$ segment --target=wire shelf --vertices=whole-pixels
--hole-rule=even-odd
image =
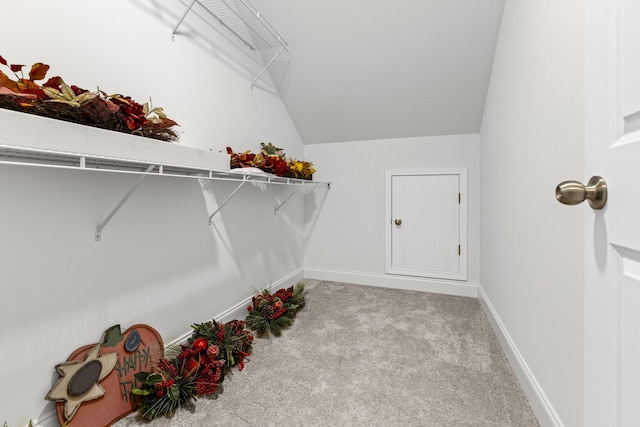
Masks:
[[[202,179],[208,180],[237,181],[282,185],[315,186],[329,186],[331,183],[292,178],[281,177],[266,173],[256,174],[248,174],[238,169],[224,170],[183,165],[163,162],[131,160],[97,155],[69,153],[52,150],[34,149],[0,144],[0,164],[5,164],[46,167],[80,170],[87,170],[128,173]],[[156,166],[151,170],[147,169],[152,165]]]
[[[245,46],[254,51],[264,51],[268,49],[278,49],[276,53],[267,61],[265,66],[261,71],[251,82],[251,89],[278,56],[285,50],[289,52],[290,46],[275,29],[262,15],[249,0],[192,0],[172,31],[174,36],[193,7],[197,4],[205,10],[223,26],[239,39]]]

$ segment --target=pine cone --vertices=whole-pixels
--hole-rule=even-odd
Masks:
[[[233,350],[236,351],[242,351],[244,346],[243,340],[239,339],[239,340],[234,341],[233,346]]]
[[[274,313],[274,309],[273,306],[269,305],[266,305],[262,311],[263,315],[268,319],[271,319]]]

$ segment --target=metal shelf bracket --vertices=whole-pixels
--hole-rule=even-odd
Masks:
[[[304,184],[302,184],[297,187],[285,200],[281,202],[279,206],[275,208],[274,213],[274,215],[276,215],[279,209],[285,204],[299,191],[304,187]]]
[[[244,176],[243,180],[238,186],[218,207],[209,217],[209,225],[212,225],[212,220],[215,215],[229,202],[248,180]]]
[[[95,241],[101,241],[101,234],[103,229],[118,211],[135,191],[148,175],[145,174],[140,176],[138,180],[125,195],[121,200],[105,219],[97,228],[95,234]],[[154,169],[156,165],[151,164],[153,165],[149,165],[145,171],[145,173],[149,173]]]
[[[268,62],[256,77],[251,81],[251,86],[250,84],[251,89],[253,89],[256,83],[261,77],[264,73],[281,53],[285,48],[285,46],[282,46],[278,51]]]
[[[196,2],[196,0],[192,0],[192,1],[174,27],[172,33],[172,37],[173,37],[184,20],[189,12],[192,8]]]

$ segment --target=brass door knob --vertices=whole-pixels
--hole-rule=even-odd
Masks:
[[[402,220],[398,218],[397,217],[394,221],[395,225],[400,226],[402,224]]]
[[[593,176],[586,186],[577,181],[565,181],[559,184],[556,188],[556,199],[561,203],[568,205],[576,205],[581,203],[587,199],[591,207],[595,210],[603,209],[607,201],[607,185],[604,179],[599,176]]]

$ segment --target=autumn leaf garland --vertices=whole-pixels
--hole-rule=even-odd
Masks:
[[[285,154],[283,149],[277,147],[271,143],[261,143],[261,152],[252,154],[250,150],[240,153],[235,153],[230,146],[225,149],[230,156],[230,168],[240,168],[254,167],[279,176],[301,179],[311,180],[313,175],[316,171],[311,162],[288,158]]]
[[[178,124],[168,117],[161,107],[154,107],[149,103],[139,104],[130,97],[119,94],[108,94],[100,90],[93,92],[68,84],[59,76],[52,77],[40,85],[36,81],[44,80],[50,67],[43,63],[37,63],[32,66],[26,78],[23,71],[26,65],[18,64],[10,64],[0,55],[0,65],[8,67],[14,77],[12,78],[0,69],[0,108],[4,108],[71,122],[167,141],[177,141],[178,135],[172,128]]]

